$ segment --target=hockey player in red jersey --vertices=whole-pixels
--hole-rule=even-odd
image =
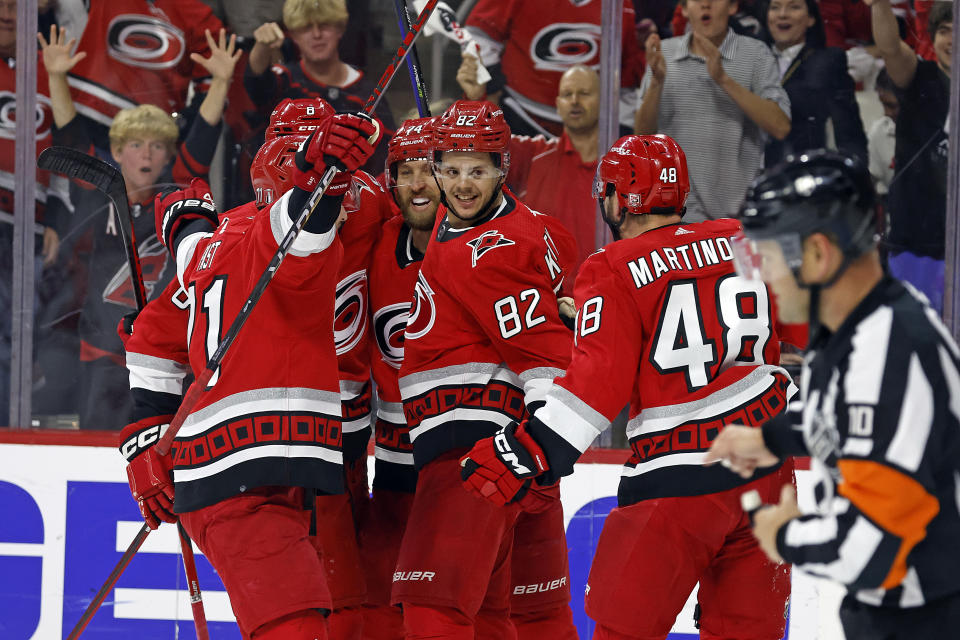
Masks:
[[[255,640],[327,638],[326,623],[320,610],[332,608],[320,556],[308,540],[309,512],[303,509],[306,491],[343,492],[339,382],[332,331],[337,271],[343,250],[334,228],[352,172],[370,157],[376,125],[364,116],[342,114],[330,116],[300,145],[292,177],[293,187],[260,214],[254,202],[217,217],[210,206],[188,202],[157,208],[159,238],[177,259],[178,276],[190,299],[189,359],[193,373],[198,374],[307,199],[326,162],[336,162],[342,169],[282,264],[203,395],[178,434],[169,459],[158,456],[152,446],[172,411],[125,428],[121,449],[127,458],[131,488],[151,526],[179,515],[180,521],[210,560],[226,587],[243,636]],[[169,504],[171,463],[175,492],[172,511]],[[264,335],[282,338],[265,342]]]
[[[370,402],[371,398],[369,346],[367,267],[383,221],[389,211],[382,188],[371,175],[358,170],[344,199],[345,219],[338,233],[345,250],[338,272],[333,330],[339,370],[344,460],[347,493],[317,496],[315,505],[318,524],[315,541],[326,568],[333,610],[327,621],[332,637],[348,640],[361,637],[363,623],[360,607],[366,600],[366,590],[357,538],[357,519],[367,498],[366,448],[370,432]],[[307,135],[333,113],[332,107],[317,99],[287,99],[274,110],[266,133],[268,141],[252,168],[252,181],[259,207],[270,205],[276,195],[292,182],[294,152]]]
[[[517,638],[509,618],[511,587],[510,555],[520,503],[503,510],[465,495],[459,485],[458,458],[479,439],[521,416],[542,400],[545,387],[567,364],[570,336],[559,319],[555,293],[564,275],[543,218],[535,215],[502,188],[510,161],[506,151],[510,133],[500,109],[490,103],[459,101],[438,118],[434,130],[434,170],[443,204],[414,288],[413,303],[404,334],[404,353],[398,383],[419,477],[393,580],[392,601],[402,604],[407,638]],[[565,547],[558,490],[531,493],[522,507],[559,514],[560,525],[551,535]],[[562,553],[556,566],[540,566],[566,585],[566,557]],[[555,595],[571,617],[561,588]]]
[[[733,219],[683,224],[681,215],[689,187],[684,153],[672,139],[661,135],[622,137],[600,162],[594,193],[618,240],[584,262],[576,283],[577,323],[571,365],[545,392],[545,404],[519,426],[510,422],[495,437],[479,441],[461,462],[463,481],[471,493],[508,507],[528,488],[549,486],[573,471],[573,463],[629,400],[631,417],[626,430],[633,451],[623,470],[616,507],[605,521],[588,582],[585,610],[597,623],[594,639],[664,639],[698,580],[700,638],[772,639],[783,637],[790,570],[769,562],[754,541],[738,498],[745,490],[757,488],[766,501],[773,501],[793,473],[789,466],[768,468],[765,476],[749,483],[725,469],[700,465],[710,443],[727,423],[755,425],[782,411],[795,388],[779,362],[779,337],[774,304],[764,285],[735,275],[730,240],[741,226]]]
[[[378,397],[375,425],[375,466],[372,497],[361,521],[360,538],[368,595],[364,626],[367,640],[401,640],[405,637],[401,609],[390,605],[391,584],[417,481],[410,439],[397,380],[404,353],[404,334],[414,289],[440,203],[440,192],[432,173],[431,117],[405,121],[389,141],[384,178],[398,213],[385,223],[371,260],[370,271],[370,309],[376,349],[370,360]]]

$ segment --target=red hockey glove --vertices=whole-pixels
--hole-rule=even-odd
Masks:
[[[132,495],[137,502],[145,521],[151,529],[158,529],[161,521],[174,523],[178,520],[173,508],[174,490],[172,479],[172,460],[169,454],[161,456],[157,452],[155,446],[162,433],[162,426],[169,424],[173,416],[167,415],[142,420],[125,427],[121,434],[120,451],[128,461],[127,470],[128,480]]]
[[[519,426],[512,424],[502,429],[493,437],[480,440],[461,460],[461,477],[467,490],[499,506],[517,501],[524,510],[536,511],[546,507],[543,494],[534,486],[533,479],[550,469],[549,465],[541,448],[526,431],[525,422]]]
[[[330,195],[343,195],[349,186],[351,173],[364,164],[374,152],[376,146],[380,139],[382,128],[377,120],[365,114],[342,113],[334,115],[318,127],[302,144],[295,157],[294,185],[304,190],[311,191],[316,187],[325,166],[335,165],[344,175],[336,178],[327,190]]]
[[[173,241],[179,228],[183,225],[198,219],[205,219],[210,221],[214,229],[219,225],[218,216],[209,187],[201,178],[194,178],[188,188],[172,192],[166,195],[159,194],[155,197],[154,208],[156,230],[159,240],[168,251],[173,254]]]

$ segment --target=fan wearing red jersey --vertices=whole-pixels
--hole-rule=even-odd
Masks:
[[[161,459],[152,447],[159,435],[158,423],[134,424],[124,430],[122,450],[128,458],[133,494],[157,521],[178,518],[223,579],[244,639],[265,640],[327,638],[327,624],[321,612],[333,607],[317,547],[308,540],[310,520],[303,498],[313,490],[334,494],[344,492],[339,384],[332,331],[335,287],[343,249],[335,230],[346,185],[340,179],[332,195],[325,195],[298,238],[175,440],[168,462]],[[221,215],[215,231],[207,213],[167,199],[157,203],[159,239],[177,260],[179,280],[189,295],[189,363],[195,375],[200,372],[310,194],[299,185],[314,185],[325,161],[334,162],[348,175],[373,152],[374,122],[356,114],[331,115],[298,145],[291,181],[295,186],[260,213],[253,202]],[[172,513],[162,497],[172,464],[175,495]],[[264,341],[265,334],[283,339]]]
[[[503,511],[465,494],[459,486],[458,460],[478,439],[494,434],[499,427],[522,418],[528,408],[543,400],[542,392],[567,364],[570,335],[560,321],[555,295],[564,274],[542,216],[537,216],[502,187],[510,163],[507,148],[510,131],[499,108],[487,102],[458,101],[437,119],[434,129],[434,175],[442,204],[414,289],[413,302],[404,333],[404,350],[398,383],[419,477],[393,578],[392,601],[402,604],[407,638],[517,638],[511,619],[511,565],[509,561],[520,504]],[[556,488],[524,503],[526,507],[556,513],[561,509]],[[552,570],[566,582],[565,556]],[[554,535],[565,547],[561,516]]]
[[[671,138],[661,135],[623,137],[601,160],[594,189],[605,218],[618,240],[586,260],[574,286],[578,315],[571,363],[545,394],[545,404],[520,425],[508,424],[494,437],[479,442],[461,461],[463,482],[471,493],[507,507],[526,483],[547,487],[573,471],[573,463],[629,401],[628,434],[632,453],[623,470],[616,507],[605,521],[588,582],[585,610],[597,623],[594,639],[664,639],[698,581],[698,617],[701,638],[781,639],[789,584],[789,568],[769,562],[751,535],[748,516],[740,506],[740,494],[756,488],[766,501],[774,501],[793,474],[790,465],[766,469],[764,476],[749,483],[724,468],[701,466],[711,442],[726,423],[757,425],[783,410],[795,388],[779,362],[778,328],[774,303],[763,285],[735,275],[730,238],[741,228],[739,222],[727,219],[689,224],[681,222],[689,186],[684,152]]]

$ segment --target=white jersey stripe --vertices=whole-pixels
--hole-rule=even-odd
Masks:
[[[324,233],[318,235],[302,229],[291,246],[289,253],[294,256],[305,257],[311,254],[321,252],[330,246],[336,236],[336,225]],[[287,212],[292,191],[290,189],[270,207],[270,220],[271,228],[278,247],[286,234],[293,226],[293,222]]]
[[[178,440],[196,437],[211,428],[226,421],[255,413],[293,413],[302,412],[317,413],[339,417],[341,408],[339,394],[311,389],[297,388],[271,388],[243,392],[231,395],[191,414],[185,421],[183,426],[177,435]]]
[[[414,453],[400,452],[384,449],[379,447],[375,447],[375,458],[385,462],[410,466],[414,466]]]
[[[835,561],[828,563],[810,563],[802,565],[805,570],[830,578],[842,584],[849,584],[854,582],[861,574],[875,554],[876,550],[883,538],[883,532],[863,516],[858,516],[839,548],[839,556]]]
[[[924,373],[917,354],[912,353],[908,367],[907,382],[896,432],[886,452],[886,459],[912,472],[917,472],[924,453],[933,423],[934,413],[934,403],[933,390]]]
[[[410,438],[412,442],[425,433],[435,428],[444,426],[453,421],[477,421],[494,423],[502,428],[516,421],[512,417],[495,410],[461,407],[457,408],[429,418],[422,421],[420,425],[410,431]]]
[[[703,398],[690,402],[646,409],[628,422],[627,435],[631,439],[644,434],[665,431],[682,424],[700,419],[709,419],[735,409],[743,404],[760,396],[774,383],[774,374],[779,373],[789,380],[787,372],[780,367],[769,365],[761,365],[742,379]],[[796,391],[796,387],[791,384],[788,393],[788,400]]]
[[[844,378],[844,390],[846,403],[876,406],[879,402],[883,377],[886,370],[886,361],[893,318],[893,308],[885,306],[877,309],[860,323],[852,339],[852,349],[847,374]],[[878,336],[884,336],[884,340],[878,340]]]
[[[174,483],[189,482],[209,477],[241,463],[259,459],[315,458],[335,464],[342,465],[343,461],[342,451],[316,446],[282,445],[262,445],[240,450],[222,457],[213,462],[194,469],[174,469]]]

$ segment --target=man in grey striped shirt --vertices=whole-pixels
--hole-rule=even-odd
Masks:
[[[737,242],[738,272],[766,280],[777,299],[781,322],[801,322],[808,317],[814,327],[803,365],[801,400],[759,428],[728,426],[716,437],[706,460],[724,460],[744,477],[789,455],[812,455],[815,508],[802,515],[790,487],[783,487],[780,504],[762,508],[754,514],[754,536],[770,558],[842,584],[849,589],[839,611],[847,640],[937,638],[956,637],[960,626],[960,390],[960,350],[936,313],[916,291],[885,273],[878,254],[872,185],[867,170],[850,157],[822,151],[791,158],[751,186],[742,214],[744,234]]]
[[[722,217],[733,217],[739,209],[748,186],[761,170],[767,134],[782,141],[790,131],[790,102],[781,85],[777,64],[770,50],[761,41],[734,33],[727,24],[737,8],[736,0],[682,0],[684,14],[691,26],[691,33],[662,41],[654,34],[646,42],[647,67],[639,92],[642,102],[634,117],[637,134],[666,133],[680,144],[687,156],[691,185],[685,221],[693,222]]]

